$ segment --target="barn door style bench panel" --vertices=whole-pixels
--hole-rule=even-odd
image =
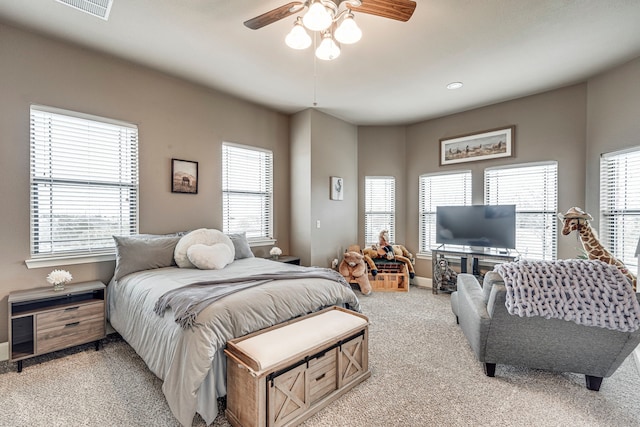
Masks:
[[[361,382],[371,376],[368,366],[368,319],[364,315],[338,307],[332,307],[324,310],[229,341],[225,350],[227,357],[227,403],[226,416],[233,426],[253,427],[272,426],[291,426],[298,425]]]

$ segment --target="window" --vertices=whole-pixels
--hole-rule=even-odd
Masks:
[[[557,246],[557,162],[546,162],[526,165],[492,168],[485,170],[485,204],[493,205],[516,204],[516,250],[527,259],[556,260]]]
[[[419,252],[425,254],[430,252],[432,247],[436,247],[436,206],[471,205],[472,184],[471,171],[458,172],[443,174],[422,175],[419,179],[419,199],[420,221]]]
[[[367,176],[365,179],[365,246],[367,246],[378,243],[378,236],[381,230],[388,230],[390,241],[395,242],[395,177],[385,177]]]
[[[246,232],[247,238],[253,240],[271,239],[273,235],[272,230],[273,170],[271,151],[227,143],[223,143],[222,169],[223,173],[223,232],[228,233],[235,233]]]
[[[34,105],[30,109],[31,189],[30,201],[31,251],[32,258],[82,256],[115,252],[112,235],[129,235],[138,233],[138,131],[135,125],[69,111]]]
[[[640,235],[640,172],[640,148],[606,154],[602,155],[600,163],[600,241],[611,253],[624,262],[632,272],[637,270],[637,259],[635,255],[636,249]]]

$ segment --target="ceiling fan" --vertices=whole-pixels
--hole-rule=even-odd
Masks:
[[[416,2],[411,0],[301,0],[288,3],[248,20],[244,22],[245,27],[256,30],[292,15],[305,11],[304,15],[297,17],[292,30],[286,38],[286,44],[295,49],[306,49],[311,43],[311,39],[304,29],[321,32],[322,40],[315,54],[320,58],[328,60],[337,58],[341,51],[335,40],[347,44],[358,42],[362,33],[355,23],[353,12],[360,12],[405,22],[410,19],[416,7]]]
[[[332,3],[334,7],[338,8],[343,5],[352,11],[360,12],[397,20],[405,22],[409,20],[415,10],[416,2],[409,0],[339,0],[333,1],[332,0],[320,2],[326,5]],[[310,6],[313,0],[305,0],[288,3],[244,22],[244,25],[249,28],[255,30],[297,13]]]

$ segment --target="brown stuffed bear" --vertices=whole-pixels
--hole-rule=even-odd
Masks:
[[[367,264],[369,267],[369,271],[374,278],[377,274],[377,267],[370,256],[366,254],[364,254],[359,245],[350,245],[347,250],[347,252],[356,252],[364,255],[364,260]],[[367,250],[365,247],[365,251]]]
[[[364,256],[360,253],[351,251],[345,253],[338,269],[341,275],[350,283],[354,282],[358,284],[363,295],[369,295],[372,290],[368,277]]]

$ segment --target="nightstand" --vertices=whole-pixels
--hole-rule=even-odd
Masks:
[[[52,286],[9,293],[8,301],[9,327],[8,333],[9,341],[9,362],[17,362],[18,373],[22,371],[22,360],[32,357],[94,341],[98,351],[101,338],[106,338],[106,287],[102,282],[93,281],[66,285],[63,291],[54,291]]]
[[[300,258],[298,257],[286,255],[284,256],[279,256],[277,260],[272,258],[272,260],[285,263],[297,265],[300,265]]]

